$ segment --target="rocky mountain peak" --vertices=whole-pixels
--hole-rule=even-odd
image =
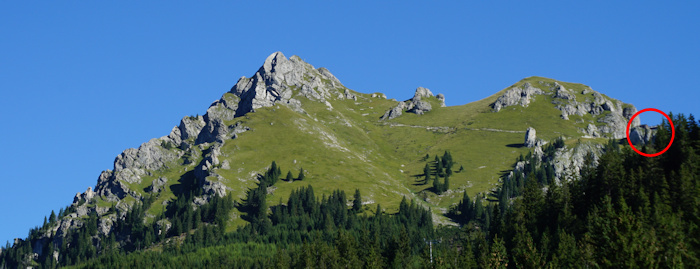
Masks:
[[[301,96],[314,101],[320,101],[331,107],[327,100],[332,97],[341,98],[345,89],[341,82],[325,68],[317,69],[305,62],[299,56],[293,56],[288,59],[280,52],[276,52],[267,57],[261,68],[250,78],[241,77],[229,92],[240,98],[236,110],[235,116],[239,116],[263,107],[269,107],[277,103],[286,105],[298,112],[304,112],[298,97]]]
[[[279,65],[281,69],[283,69],[289,67],[288,62],[289,62],[282,52],[278,51],[268,56],[265,61],[262,67],[263,70],[265,74],[270,74],[276,72],[278,69],[278,65]],[[285,70],[280,70],[283,73],[285,73]]]

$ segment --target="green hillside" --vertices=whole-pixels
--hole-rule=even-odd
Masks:
[[[436,95],[417,92],[413,99],[403,102],[388,100],[380,95],[359,93],[345,88],[327,69],[317,69],[295,56],[287,59],[280,52],[269,56],[259,71],[251,78],[242,78],[233,89],[212,105],[204,117],[186,117],[171,134],[146,143],[139,149],[127,151],[117,158],[114,169],[103,173],[94,193],[90,190],[76,197],[76,201],[58,216],[58,220],[36,230],[35,240],[58,246],[67,241],[91,223],[99,227],[89,228],[96,243],[111,237],[119,244],[139,249],[129,232],[142,226],[153,227],[153,236],[177,238],[170,227],[177,227],[183,215],[202,214],[202,221],[206,220],[205,213],[192,213],[206,207],[220,195],[226,194],[236,206],[224,217],[207,223],[233,232],[248,226],[251,214],[243,209],[250,201],[252,192],[258,187],[273,161],[279,166],[282,179],[289,172],[296,178],[302,171],[306,178],[289,182],[282,180],[264,187],[266,206],[272,208],[285,206],[292,193],[310,185],[318,198],[331,197],[338,189],[349,196],[359,189],[362,193],[363,213],[373,215],[378,205],[388,214],[400,213],[402,198],[431,213],[432,222],[457,225],[445,214],[467,194],[470,198],[495,191],[501,177],[513,169],[516,159],[535,150],[523,146],[526,130],[530,127],[537,129],[537,138],[545,142],[561,137],[570,145],[584,137],[583,129],[592,124],[604,128],[610,124],[601,120],[615,113],[619,117],[624,114],[620,108],[629,106],[591,90],[588,86],[539,77],[526,78],[480,101],[458,106],[444,107]],[[562,91],[582,104],[597,112],[563,119],[561,104],[568,102],[560,97]],[[431,182],[423,182],[426,165],[437,174],[451,174],[437,178],[441,182],[450,181],[446,191],[438,191]],[[136,209],[143,210],[143,225],[133,218],[124,229],[123,219]],[[433,160],[449,153],[451,171],[444,170]],[[386,120],[381,117],[393,109],[402,111],[400,116]],[[183,234],[199,232],[196,226],[185,228]],[[411,107],[431,107],[413,114]],[[507,105],[499,110],[493,109],[496,101]],[[603,138],[585,139],[597,143],[606,142]],[[519,105],[520,98],[527,98],[527,105]],[[610,105],[605,109],[598,109],[603,101]],[[116,228],[123,229],[115,237]]]

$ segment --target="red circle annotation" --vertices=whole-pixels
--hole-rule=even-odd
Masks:
[[[646,157],[655,157],[660,155],[664,153],[669,149],[673,142],[675,135],[675,129],[672,121],[670,117],[666,114],[660,110],[653,108],[646,108],[634,114],[630,119],[627,125],[626,131],[627,139],[628,143],[633,150],[639,154]],[[672,133],[670,141],[668,145],[664,149],[657,153],[651,154],[644,153],[637,149],[632,143],[629,136],[630,132],[630,127],[633,120],[640,114],[649,111],[653,111],[661,114],[667,118],[671,128]]]

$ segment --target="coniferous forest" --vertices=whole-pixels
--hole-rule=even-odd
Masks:
[[[296,189],[281,205],[267,206],[267,188],[278,182],[282,174],[275,162],[259,180],[258,186],[249,190],[243,202],[235,202],[230,196],[214,198],[208,203],[193,210],[191,203],[200,193],[184,192],[151,224],[144,224],[143,218],[153,199],[146,198],[115,224],[113,233],[93,245],[93,236],[97,235],[97,216],[90,215],[84,226],[58,245],[48,244],[36,268],[52,268],[73,265],[80,268],[180,268],[184,267],[283,268],[616,268],[700,268],[700,127],[695,118],[672,114],[675,136],[672,146],[666,153],[654,158],[643,157],[633,151],[623,142],[610,140],[599,158],[589,157],[580,173],[571,175],[569,180],[556,182],[549,158],[564,145],[563,139],[555,141],[543,147],[543,156],[522,156],[516,160],[525,162],[525,168],[502,180],[496,191],[471,198],[465,193],[462,200],[451,208],[446,215],[459,225],[433,225],[433,212],[415,202],[403,199],[396,214],[386,214],[378,204],[372,213],[362,207],[362,190],[355,191],[351,198],[341,190],[319,197],[311,186]],[[14,247],[6,246],[0,255],[0,265],[7,269],[23,266],[26,255],[32,252],[31,240],[47,225],[30,230],[29,239]],[[452,166],[451,156],[447,153],[430,165],[426,165],[425,179],[437,182],[436,192],[446,191]],[[658,152],[671,141],[671,125],[665,121],[659,128],[654,143],[641,149],[646,152]],[[248,224],[226,233],[227,219],[234,207],[243,213]],[[157,221],[167,218],[173,223],[166,234]],[[282,180],[303,180],[303,169],[296,179],[289,171]],[[61,211],[58,216],[52,215],[45,223],[50,223],[68,213]],[[63,257],[57,263],[51,254],[55,249]]]

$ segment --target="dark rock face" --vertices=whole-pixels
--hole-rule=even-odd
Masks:
[[[643,145],[647,144],[652,141],[655,136],[656,132],[656,127],[650,127],[647,125],[639,125],[641,126],[631,127],[629,137],[631,143],[635,145]]]

